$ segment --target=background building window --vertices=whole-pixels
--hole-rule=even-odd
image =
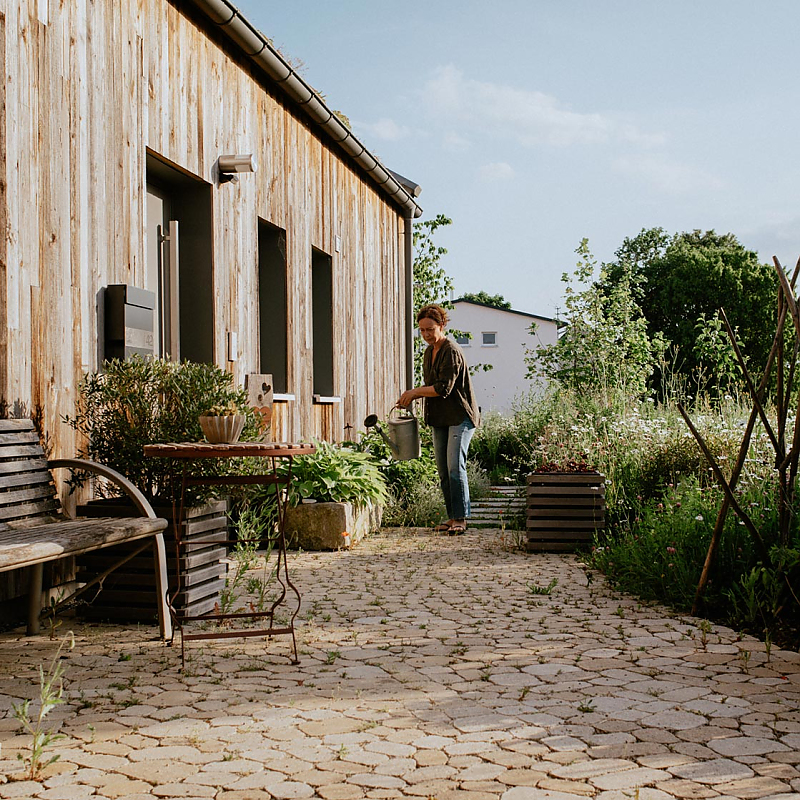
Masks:
[[[496,346],[496,332],[482,332],[482,344],[485,346]]]
[[[457,335],[454,340],[461,346],[469,346],[471,340],[469,336],[465,335]]]

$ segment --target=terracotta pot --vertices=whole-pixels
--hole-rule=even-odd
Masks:
[[[225,416],[199,416],[199,422],[202,430],[206,438],[209,443],[234,443],[238,441],[244,427],[246,420],[245,415],[227,415]]]

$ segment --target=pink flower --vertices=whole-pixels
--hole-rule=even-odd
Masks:
[[[666,550],[667,553],[673,554],[677,552],[675,547],[667,547]]]

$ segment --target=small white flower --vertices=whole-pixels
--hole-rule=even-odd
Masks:
[[[699,514],[694,518],[698,521],[703,521],[703,516]]]

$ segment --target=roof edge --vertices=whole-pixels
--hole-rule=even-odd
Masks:
[[[192,4],[203,12],[235,45],[264,71],[278,88],[287,96],[291,103],[328,137],[359,170],[366,173],[377,185],[378,191],[386,196],[412,218],[421,216],[422,210],[408,189],[417,185],[406,179],[400,180],[374,156],[367,149],[327,106],[323,100],[283,58],[262,33],[251,24],[229,0],[189,0]]]
[[[514,314],[537,319],[548,322],[552,322],[561,325],[562,323],[558,320],[540,315],[513,309],[505,309],[489,304],[464,298],[457,298],[450,302],[454,305],[457,303],[468,303],[480,307],[487,308],[506,313]]]

